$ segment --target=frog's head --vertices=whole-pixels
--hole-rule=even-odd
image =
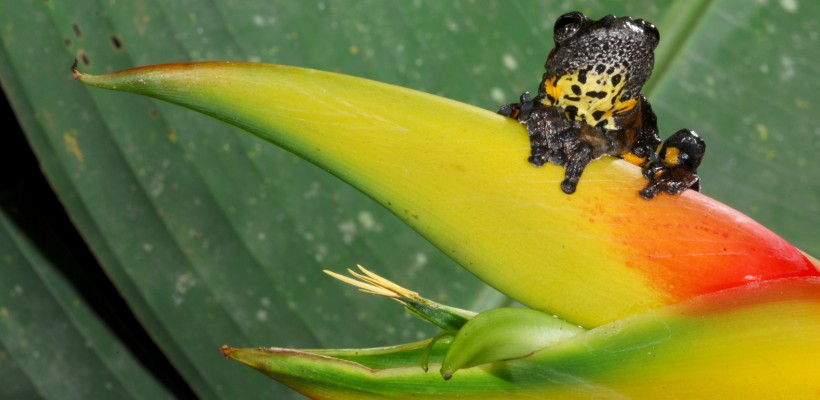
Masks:
[[[553,69],[557,76],[581,70],[604,72],[608,70],[619,71],[624,75],[619,78],[625,81],[625,93],[630,94],[630,98],[637,94],[650,75],[654,64],[654,50],[660,39],[658,30],[653,24],[644,20],[608,15],[596,21],[590,19],[580,12],[571,12],[558,17],[554,26],[554,35],[555,47],[549,55],[546,65],[548,70]]]
[[[560,105],[567,109],[570,119],[585,119],[592,125],[611,125],[607,119],[611,116],[631,109],[640,95],[641,88],[650,76],[654,63],[654,50],[659,41],[659,32],[654,25],[644,20],[608,15],[595,22],[579,12],[571,12],[558,17],[554,26],[555,47],[550,53],[546,62],[546,70],[540,91],[547,105]]]

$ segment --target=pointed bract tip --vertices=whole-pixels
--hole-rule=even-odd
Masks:
[[[78,71],[78,60],[75,58],[71,68],[71,71],[75,79],[79,79],[83,74]]]
[[[227,345],[222,345],[220,349],[221,353],[223,354],[226,359],[232,358],[232,354],[234,350],[233,348]]]
[[[818,271],[820,271],[820,261],[816,258],[805,252],[801,251],[801,252],[811,264],[813,264]]]
[[[445,381],[451,379],[454,373],[455,372],[451,366],[449,366],[443,365],[440,370],[440,374]]]

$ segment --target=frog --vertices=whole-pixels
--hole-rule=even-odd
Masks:
[[[521,95],[518,102],[504,105],[497,112],[503,116],[514,119],[526,126],[530,142],[529,163],[537,167],[551,163],[565,168],[564,178],[560,185],[562,191],[567,194],[575,193],[583,172],[591,162],[605,156],[618,157],[641,167],[643,176],[650,182],[637,193],[643,198],[649,200],[664,192],[674,196],[690,189],[700,191],[700,179],[697,172],[705,152],[705,141],[692,129],[680,129],[664,141],[660,139],[656,115],[642,90],[654,67],[654,52],[661,38],[656,26],[646,20],[608,15],[594,21],[578,11],[562,14],[554,23],[554,47],[548,54],[542,79],[535,97],[526,92]]]

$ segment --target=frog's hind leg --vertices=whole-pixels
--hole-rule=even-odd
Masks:
[[[657,157],[652,157],[643,173],[646,178],[650,181],[644,189],[640,191],[640,196],[647,200],[652,198],[662,191],[671,194],[678,194],[689,188],[699,190],[700,182],[697,171],[705,152],[705,143],[694,131],[683,129],[676,132],[663,143]]]

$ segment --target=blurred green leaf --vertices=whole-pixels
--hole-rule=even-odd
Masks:
[[[32,205],[37,203],[33,192],[24,186],[0,195],[0,288],[0,392],[3,398],[11,399],[37,397],[49,398],[144,399],[172,398],[174,394],[144,367],[148,354],[128,339],[140,339],[123,324],[105,324],[100,316],[111,313],[100,294],[105,291],[88,284],[88,277],[76,263],[80,262],[52,228],[49,219]]]
[[[177,61],[231,59],[298,65],[356,75],[434,93],[490,109],[537,88],[556,16],[575,8],[595,18],[608,13],[646,18],[659,26],[662,36],[656,73],[646,93],[658,114],[663,137],[684,126],[697,130],[707,141],[708,149],[702,172],[705,193],[749,214],[811,254],[820,253],[816,227],[820,221],[820,162],[814,155],[820,146],[813,106],[820,101],[820,81],[816,75],[819,5],[812,2],[670,2],[668,8],[649,1],[605,2],[513,2],[251,1],[241,2],[0,0],[0,79],[45,172],[78,229],[140,322],[191,388],[202,398],[284,398],[296,395],[220,358],[218,347],[227,341],[236,346],[327,347],[370,346],[411,341],[430,335],[429,329],[398,312],[393,303],[374,301],[325,278],[320,269],[339,269],[360,263],[407,287],[422,288],[425,297],[473,310],[503,305],[507,300],[469,275],[379,206],[332,176],[281,150],[190,111],[135,96],[91,90],[72,80],[69,65],[77,57],[84,71],[100,73],[141,65]],[[33,351],[4,340],[0,354],[15,354],[0,363],[0,370],[22,377],[31,366],[19,360]],[[39,379],[31,379],[16,392],[56,398]],[[75,326],[77,340],[104,328],[85,322]],[[70,309],[70,299],[56,296],[42,307]],[[77,356],[94,366],[101,356],[77,349]],[[39,357],[49,357],[57,343],[44,343]],[[4,267],[32,271],[30,263],[13,263]],[[48,283],[41,275],[32,275],[32,287]],[[82,372],[67,368],[64,379],[73,380]],[[34,315],[46,325],[50,314]],[[99,373],[117,375],[115,367]]]

